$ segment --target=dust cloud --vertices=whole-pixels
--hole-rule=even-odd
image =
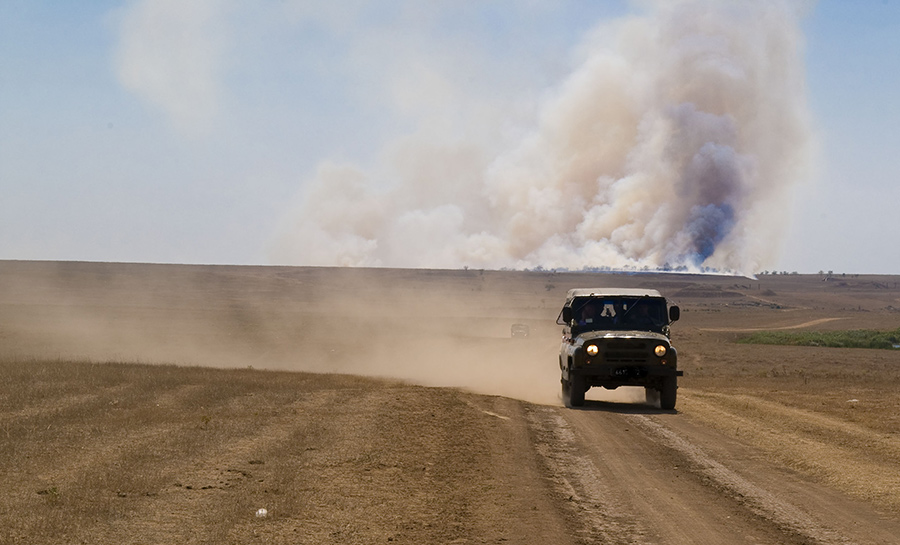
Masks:
[[[505,396],[543,404],[560,404],[558,355],[560,328],[554,323],[568,286],[548,284],[551,274],[486,271],[440,271],[389,269],[253,267],[31,262],[0,262],[0,358],[26,363],[35,359],[187,365],[348,374],[396,380],[428,386],[456,387],[483,394]],[[528,323],[531,335],[525,339],[510,338],[513,323]]]
[[[680,0],[641,2],[642,14],[597,24],[576,53],[577,65],[566,79],[544,93],[545,99],[537,105],[531,126],[511,130],[493,115],[460,137],[423,113],[418,131],[386,145],[377,164],[369,167],[323,160],[314,179],[305,183],[296,210],[285,219],[271,251],[274,262],[313,265],[472,268],[652,268],[712,269],[751,274],[772,263],[780,250],[775,242],[787,219],[789,190],[807,175],[813,142],[806,99],[802,33],[798,25],[806,2],[724,2],[717,0]],[[489,145],[487,135],[508,134]]]

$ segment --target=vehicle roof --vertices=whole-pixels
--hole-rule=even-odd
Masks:
[[[627,296],[632,296],[663,297],[657,290],[650,289],[618,288],[577,288],[568,290],[567,295],[567,300],[571,300],[578,297]]]

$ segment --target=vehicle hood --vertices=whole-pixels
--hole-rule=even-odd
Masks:
[[[664,343],[670,345],[670,339],[663,334],[655,332],[636,330],[610,331],[595,331],[583,332],[576,337],[576,343],[581,344],[590,341],[608,339],[641,339]]]

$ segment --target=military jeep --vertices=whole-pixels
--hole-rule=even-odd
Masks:
[[[661,409],[670,410],[675,408],[677,391],[677,377],[684,375],[677,368],[677,353],[670,341],[670,324],[680,318],[679,306],[668,306],[665,298],[657,290],[608,288],[604,289],[571,289],[556,322],[564,327],[559,359],[563,399],[568,407],[578,407],[584,404],[586,392],[592,387],[615,389],[621,386],[644,386],[648,403],[659,401]]]

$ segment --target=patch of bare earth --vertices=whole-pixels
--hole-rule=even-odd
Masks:
[[[566,532],[530,443],[526,404],[507,399],[351,377],[143,366],[8,361],[2,364],[2,381],[21,390],[15,401],[4,403],[0,416],[7,424],[0,438],[0,482],[4,491],[0,513],[0,542],[85,543],[431,543],[566,542]],[[28,389],[42,386],[24,379],[28,369],[66,391],[93,391],[90,397],[60,396],[55,411],[46,398],[32,411]],[[267,510],[267,517],[255,516],[260,507]]]

